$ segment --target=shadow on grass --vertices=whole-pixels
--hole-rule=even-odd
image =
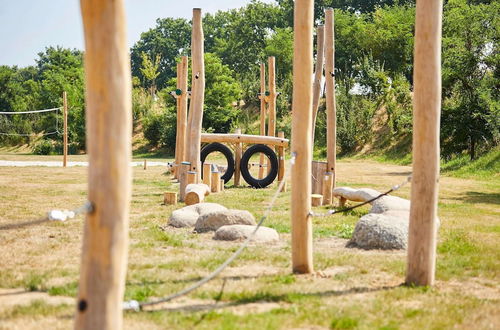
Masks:
[[[473,191],[469,191],[460,197],[454,198],[452,199],[462,201],[470,204],[483,203],[500,205],[500,193],[486,193]]]

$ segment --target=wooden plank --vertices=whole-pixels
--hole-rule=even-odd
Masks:
[[[413,135],[413,172],[411,192],[411,199],[406,284],[427,286],[434,284],[435,276],[437,224],[436,226],[440,154],[439,140],[440,134],[441,88],[441,47],[442,1],[436,0],[418,0],[416,7],[416,25],[414,62]]]
[[[312,108],[313,110],[312,130],[312,139],[313,147],[314,149],[315,132],[317,116],[319,105],[320,97],[322,86],[322,82],[324,67],[324,46],[325,42],[324,31],[324,25],[318,25],[317,30],[317,50],[315,71],[314,75],[313,88],[313,103]]]
[[[92,213],[87,214],[84,229],[82,257],[75,323],[75,329],[122,329],[123,325],[122,307],[125,284],[125,277],[127,265],[129,212],[131,196],[131,142],[132,124],[131,93],[132,89],[129,50],[126,35],[126,26],[124,1],[81,0],[81,4],[85,41],[84,64],[85,71],[87,150],[89,160],[88,179],[88,198],[94,207]]]
[[[68,110],[67,95],[66,91],[63,91],[63,167],[67,167],[68,146]]]
[[[192,31],[192,41],[191,45],[192,59],[192,90],[188,122],[189,138],[187,145],[187,159],[191,164],[190,170],[199,173],[200,161],[200,150],[204,100],[205,86],[204,44],[204,38],[202,24],[202,16],[200,8],[193,8]],[[201,179],[197,176],[197,183]]]
[[[291,168],[291,178],[292,182],[291,201],[292,243],[292,270],[297,273],[313,273],[312,236],[311,199],[311,168],[312,148],[311,144],[312,110],[312,87],[313,61],[312,57],[313,51],[313,40],[312,36],[313,28],[314,4],[313,0],[296,0],[294,6],[294,46],[293,71],[292,138],[293,142],[291,152],[295,158]]]
[[[278,146],[288,146],[289,140],[284,138],[265,136],[252,135],[242,134],[223,134],[205,133],[201,133],[201,142],[206,143],[216,142],[225,143],[235,143],[258,144],[262,144]]]
[[[334,12],[332,8],[325,9],[325,68],[326,90],[326,102],[327,124],[327,171],[333,173],[333,185],[335,188],[336,174],[336,112],[335,89],[335,71],[334,62],[335,58],[334,37]]]

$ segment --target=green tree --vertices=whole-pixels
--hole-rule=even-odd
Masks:
[[[442,136],[443,154],[448,155],[466,150],[472,160],[476,157],[477,149],[482,147],[487,149],[499,143],[500,117],[500,111],[498,99],[498,88],[500,84],[499,72],[498,37],[500,35],[498,15],[500,11],[500,2],[494,2],[490,4],[469,5],[466,0],[449,0],[445,8],[443,31],[443,93]]]
[[[150,92],[151,96],[154,96],[157,88],[156,83],[156,79],[161,73],[158,71],[161,59],[161,57],[158,53],[153,61],[145,52],[141,52],[142,62],[142,66],[140,69],[144,77],[147,81],[150,86]]]

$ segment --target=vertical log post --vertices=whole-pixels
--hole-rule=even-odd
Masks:
[[[68,126],[67,128],[68,120],[68,110],[67,99],[67,95],[66,91],[63,91],[63,167],[67,167],[68,146]]]
[[[331,205],[333,201],[333,195],[332,197],[333,191],[333,173],[330,172],[326,172],[323,177],[322,191],[323,199],[323,205]]]
[[[293,88],[291,153],[294,160],[291,169],[292,188],[291,197],[292,245],[292,267],[294,273],[313,273],[312,238],[311,199],[311,156],[312,152],[311,143],[312,111],[312,81],[311,77],[313,72],[313,24],[314,4],[313,0],[296,0],[294,6],[294,46],[293,69]]]
[[[180,82],[178,86],[181,93],[178,99],[179,105],[177,114],[178,128],[178,133],[177,138],[179,142],[179,159],[176,159],[176,164],[179,166],[182,162],[187,160],[186,156],[187,152],[186,142],[187,138],[187,126],[188,104],[189,91],[188,90],[188,56],[182,56],[179,68],[180,72]]]
[[[178,168],[179,174],[179,197],[180,201],[184,201],[185,195],[185,190],[188,183],[187,182],[187,173],[191,167],[191,163],[183,161]]]
[[[326,101],[327,123],[327,171],[333,173],[333,187],[335,187],[336,177],[336,111],[335,90],[334,51],[335,53],[334,42],[334,12],[332,8],[328,8],[325,12],[325,68],[326,90]]]
[[[131,138],[132,126],[131,95],[131,77],[129,49],[126,37],[126,27],[124,1],[80,0],[85,38],[84,67],[85,71],[86,105],[86,133],[89,162],[88,177],[88,198],[94,204],[93,212],[87,215],[84,230],[82,258],[75,324],[75,329],[121,329],[123,324],[122,307],[124,291],[128,249],[128,229],[131,192]]]
[[[260,136],[266,136],[266,102],[267,98],[266,93],[265,65],[264,63],[260,63],[260,96],[259,94],[260,101]],[[258,178],[260,179],[264,178],[264,169],[265,155],[261,153],[260,155],[259,166]]]
[[[413,175],[412,182],[407,266],[406,283],[414,285],[433,285],[435,276],[436,242],[437,230],[436,223],[440,156],[439,141],[441,101],[441,44],[442,0],[418,0],[416,7],[416,32],[415,36],[413,116],[414,120],[413,137]]]
[[[278,146],[278,182],[280,182],[284,179],[285,169],[285,150],[284,146]],[[281,131],[277,133],[279,138],[284,138],[284,133],[285,132]]]
[[[276,73],[275,64],[275,58],[276,57],[272,56],[268,58],[268,65],[269,75],[268,84],[269,88],[268,105],[269,116],[268,131],[268,136],[276,137],[276,99],[277,97],[275,71]],[[270,172],[271,168],[271,163],[270,159],[267,159],[267,165],[266,176]],[[274,150],[274,146],[269,147]]]
[[[324,25],[319,25],[317,28],[317,50],[315,71],[314,75],[313,88],[313,103],[312,107],[313,111],[312,128],[312,143],[314,149],[315,130],[320,97],[322,86],[322,81],[324,65],[324,46],[325,42],[324,31]]]
[[[212,164],[208,163],[204,163],[203,166],[203,183],[210,187],[211,185],[211,170]]]
[[[242,143],[237,143],[235,146],[235,166],[234,181],[234,185],[239,187],[240,183],[240,179],[241,175],[240,166],[242,154]],[[241,134],[241,129],[239,128],[237,129],[236,130],[236,134]]]
[[[179,173],[178,169],[181,161],[182,163],[181,156],[181,141],[179,137],[181,129],[180,106],[180,97],[179,95],[181,78],[181,64],[179,61],[176,66],[176,90],[173,94],[176,100],[176,111],[177,115],[176,128],[176,142],[175,149],[174,166],[172,167],[173,173],[173,177],[177,179],[179,178],[178,173]]]
[[[191,184],[195,184],[196,183],[197,173],[192,171],[188,171],[186,175],[186,183],[187,185]]]
[[[197,172],[197,182],[199,182],[200,152],[201,136],[203,113],[205,86],[204,44],[204,38],[202,24],[202,14],[200,8],[193,8],[191,52],[192,50],[192,92],[190,106],[188,125],[189,129],[189,138],[187,159],[191,164],[191,171]]]
[[[215,164],[212,166],[211,177],[211,192],[216,193],[220,191],[220,184],[221,176],[216,165]]]

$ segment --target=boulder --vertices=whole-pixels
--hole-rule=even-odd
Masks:
[[[405,214],[379,214],[371,213],[361,217],[355,227],[353,235],[348,245],[351,247],[357,247],[365,249],[406,249],[408,238],[408,212]]]
[[[243,210],[235,210],[231,209],[229,210],[225,210],[212,212],[199,216],[195,224],[195,232],[201,232],[214,231],[223,226],[228,225],[234,225],[238,224],[247,225],[256,225],[255,219],[251,213],[247,211]]]
[[[404,211],[409,212],[410,208],[410,202],[409,200],[394,196],[383,196],[372,203],[372,207],[369,213],[375,213],[380,214],[389,211]]]
[[[168,225],[179,228],[182,227],[193,227],[198,219],[200,215],[204,215],[211,212],[227,210],[227,208],[219,204],[213,203],[200,203],[188,206],[187,206],[177,210],[173,211],[170,217]]]
[[[221,227],[215,232],[214,239],[216,240],[235,241],[239,241],[244,240],[251,236],[257,226],[247,225],[227,225]],[[268,242],[274,242],[279,241],[279,236],[276,230],[268,227],[260,227],[257,231],[252,239],[253,242],[257,242],[261,243]]]

